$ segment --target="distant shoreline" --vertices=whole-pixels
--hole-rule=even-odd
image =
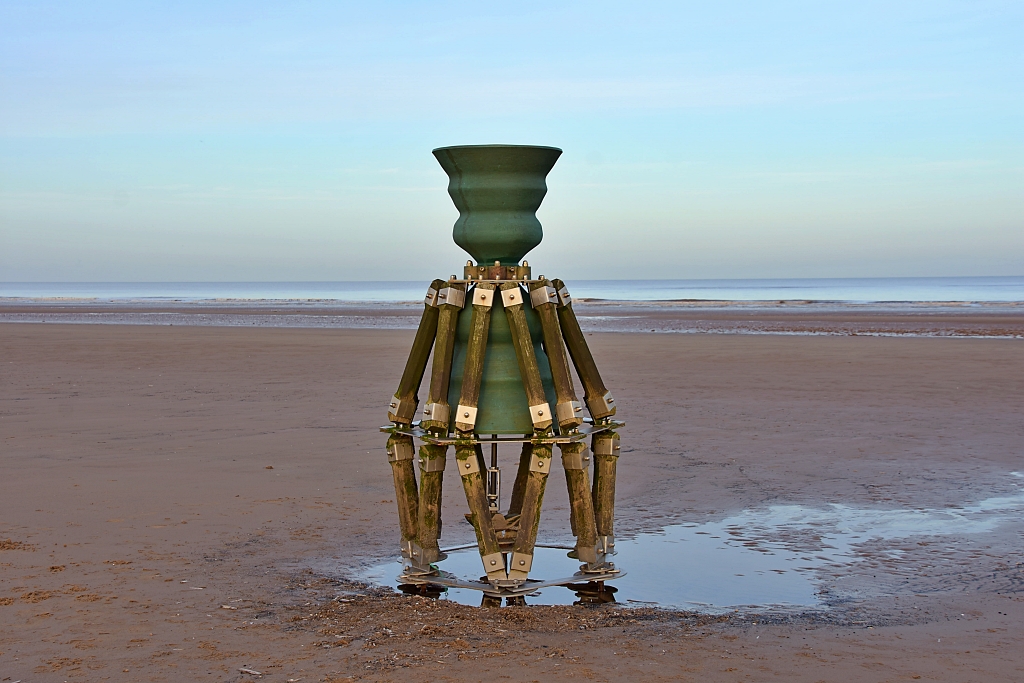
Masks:
[[[608,301],[577,299],[573,304],[585,332],[632,332],[636,333],[885,336],[1024,339],[1024,302],[913,302],[857,303],[826,301]],[[144,325],[235,327],[415,330],[424,305],[420,302],[341,302],[334,300],[236,300],[168,301],[73,299],[28,299],[0,298],[0,323]]]

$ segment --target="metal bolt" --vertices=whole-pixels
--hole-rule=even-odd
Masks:
[[[525,565],[525,560],[520,560],[519,563],[521,566]]]
[[[543,416],[544,412],[543,410],[538,410],[538,416]]]
[[[493,560],[493,558],[490,562],[491,565],[495,565],[496,564],[496,560]]]
[[[464,417],[468,418],[470,415],[470,413],[468,412],[464,412]]]
[[[469,469],[471,468],[471,464],[470,462],[466,462],[465,465],[466,468]]]

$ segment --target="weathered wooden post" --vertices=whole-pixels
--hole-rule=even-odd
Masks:
[[[486,604],[504,597],[511,603],[521,604],[523,595],[545,586],[587,583],[603,592],[604,582],[623,575],[609,560],[614,551],[614,502],[616,462],[619,453],[615,402],[604,384],[572,308],[570,294],[561,280],[534,279],[524,255],[541,241],[543,232],[535,214],[547,190],[545,178],[562,151],[551,147],[488,145],[439,148],[433,153],[449,177],[449,194],[461,214],[454,228],[454,240],[475,258],[464,267],[463,277],[432,281],[427,293],[424,310],[402,378],[388,409],[388,458],[393,470],[405,568],[400,578],[404,583],[472,588],[484,591]],[[580,570],[565,578],[542,580],[529,578],[537,543],[543,497],[556,445],[559,449],[570,498],[570,525],[577,542],[568,555],[581,561]],[[453,447],[485,575],[480,581],[460,579],[442,571],[437,564],[447,556],[440,547],[442,486],[448,448]],[[498,444],[522,445],[508,507],[502,514]],[[427,400],[417,421],[418,393],[432,349],[433,357]],[[589,418],[578,400],[570,364],[581,382]],[[490,446],[490,464],[485,459],[484,446]],[[594,453],[592,478],[589,439]],[[421,444],[416,458],[415,439]]]

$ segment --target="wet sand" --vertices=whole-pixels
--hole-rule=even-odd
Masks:
[[[395,552],[397,534],[392,484],[378,428],[412,338],[408,330],[60,324],[0,324],[0,444],[0,681],[104,681],[254,680],[283,681],[391,680],[400,681],[550,680],[856,681],[1016,681],[1024,679],[1024,553],[1024,523],[1011,523],[980,536],[864,545],[864,561],[823,574],[820,608],[699,614],[629,606],[480,609],[371,589],[351,580],[361,568]],[[620,537],[680,522],[700,523],[780,503],[890,508],[947,508],[1020,492],[1012,472],[1024,470],[1024,347],[1015,339],[980,339],[593,333],[589,340],[626,419],[618,489]],[[550,480],[541,534],[564,538],[568,525],[561,472]],[[445,545],[470,538],[460,486],[447,477]]]

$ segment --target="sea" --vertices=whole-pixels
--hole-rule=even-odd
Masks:
[[[596,280],[570,280],[566,282],[574,299],[651,302],[664,301],[779,302],[824,302],[858,304],[912,302],[1024,302],[1024,276],[994,276],[986,277],[816,278],[762,279]],[[262,282],[0,282],[0,299],[9,301],[142,303],[195,302],[297,302],[331,304],[356,303],[396,303],[421,301],[427,286],[426,281],[307,281],[303,282],[270,281]]]

